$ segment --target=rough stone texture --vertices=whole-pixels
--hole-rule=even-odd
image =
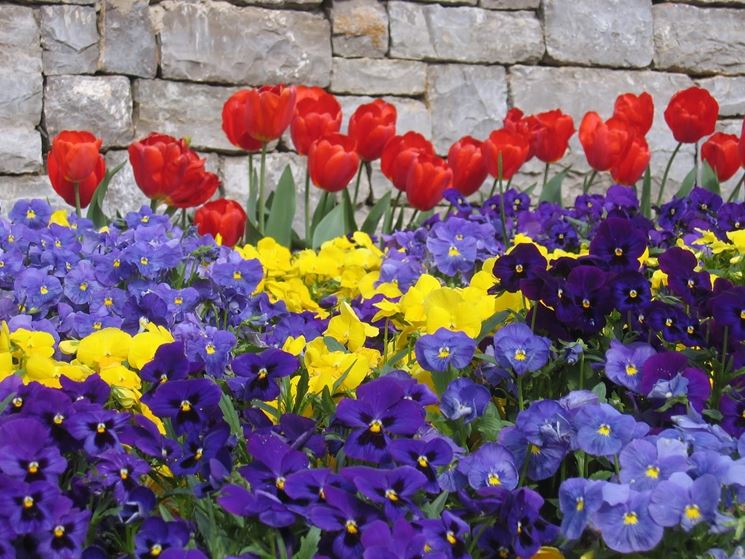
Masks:
[[[514,105],[529,113],[544,111],[559,107],[575,118],[575,127],[579,126],[582,117],[588,110],[596,110],[604,119],[611,116],[616,95],[627,92],[640,93],[647,90],[654,98],[656,108],[653,126],[646,138],[653,152],[651,164],[654,177],[660,178],[670,155],[677,144],[664,121],[663,112],[674,92],[692,86],[692,80],[684,75],[646,71],[636,72],[582,68],[544,68],[517,66],[510,69],[509,81]],[[683,179],[693,164],[693,146],[685,146],[676,158],[671,171],[672,184]],[[588,170],[584,155],[575,134],[570,143],[571,153],[561,161],[562,165],[572,164],[575,170]],[[535,159],[525,170],[538,172],[542,170],[543,164]]]
[[[660,4],[653,7],[655,52],[654,63],[657,68],[688,72],[694,74],[720,73],[725,74],[745,73],[745,11],[732,9],[707,9],[681,4]]]
[[[154,77],[157,71],[158,57],[155,35],[149,16],[149,0],[103,0],[102,5],[103,31],[101,57],[101,69],[108,73],[119,73],[142,77]]]
[[[540,23],[532,12],[499,12],[470,7],[443,7],[439,5],[424,5],[407,2],[391,1],[388,6],[390,21],[391,45],[390,54],[395,58],[430,59],[480,63],[510,63],[535,61],[541,58],[544,52],[543,37]]]
[[[16,200],[26,198],[36,198],[47,199],[55,209],[60,208],[65,206],[64,201],[56,195],[52,188],[48,178],[44,175],[20,175],[18,176],[0,176],[0,211],[5,217],[12,207]]]
[[[163,4],[165,10],[162,21],[161,38],[161,61],[163,77],[199,81],[258,84],[279,82],[326,86],[329,82],[331,63],[330,25],[321,15],[295,11],[270,10],[250,7],[241,8],[222,2],[190,3],[169,1]]]
[[[42,168],[41,147],[41,137],[38,131],[30,127],[3,127],[3,140],[0,144],[0,170],[13,174],[33,173],[38,171]]]
[[[96,8],[72,5],[58,5],[41,7],[41,36],[43,51],[43,67],[45,75],[96,73],[99,51]]]
[[[697,82],[701,87],[705,88],[717,99],[720,109],[719,111],[720,117],[731,117],[740,116],[745,114],[745,77],[730,77],[719,76],[715,77],[697,80]]]
[[[45,101],[44,111],[47,130],[50,137],[65,129],[80,129],[93,131],[98,137],[102,138],[105,147],[126,146],[133,140],[132,110],[132,99],[129,79],[121,76],[54,76],[48,78],[44,91]]]
[[[67,4],[90,5],[94,5],[97,0],[21,0],[22,3],[33,5],[50,4]]]
[[[652,12],[652,0],[543,0],[543,16],[547,53],[554,60],[566,63],[623,67],[642,67],[650,65],[654,54]]]
[[[482,140],[493,130],[500,127],[507,110],[507,83],[505,69],[499,66],[478,66],[449,64],[429,66],[428,75],[429,86],[428,99],[432,114],[433,130],[433,141],[438,152],[445,155],[451,145],[465,135],[471,135]]]
[[[418,132],[428,138],[432,138],[432,119],[429,111],[424,103],[413,99],[384,96],[384,100],[395,105],[397,109],[397,133],[402,134],[408,131]],[[338,99],[342,107],[343,120],[341,130],[346,133],[348,122],[350,117],[359,105],[371,102],[374,98],[366,96],[340,96]]]
[[[404,95],[416,95],[424,93],[426,86],[426,63],[402,60],[354,59],[334,58],[333,62],[331,80],[331,91],[341,93],[379,95],[383,94]]]
[[[346,57],[384,57],[388,49],[389,32],[388,27],[388,14],[384,5],[376,0],[334,0],[331,11],[332,33],[332,42],[334,54]]]
[[[153,131],[158,131],[178,137],[191,137],[192,146],[198,149],[213,149],[231,151],[236,150],[228,141],[221,127],[221,113],[224,103],[237,89],[233,88],[157,80],[136,80],[134,84],[134,99],[137,107],[135,125],[136,137],[140,138]],[[190,110],[184,110],[187,102]]]
[[[481,0],[479,5],[483,8],[489,9],[510,10],[517,10],[536,9],[540,7],[541,0]]]
[[[458,5],[466,5],[475,6],[478,4],[478,0],[412,0],[416,2],[427,3],[433,3],[442,4],[449,5],[447,4]]]

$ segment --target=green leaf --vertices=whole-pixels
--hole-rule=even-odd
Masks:
[[[126,162],[122,162],[121,164],[107,171],[102,181],[94,193],[87,211],[86,217],[92,221],[96,227],[102,227],[109,224],[109,219],[103,211],[103,202],[107,192],[110,182],[115,175],[119,172]]]
[[[598,396],[599,400],[602,402],[606,402],[606,386],[602,381],[593,387],[592,390],[593,393]]]
[[[498,311],[490,317],[483,321],[480,332],[477,338],[478,342],[482,340],[488,335],[495,330],[497,325],[504,322],[508,315],[508,311]]]
[[[644,173],[641,198],[641,211],[643,216],[647,218],[651,218],[651,189],[652,181],[650,167],[648,166]]]
[[[562,196],[561,189],[563,181],[572,167],[567,167],[550,179],[544,186],[541,192],[539,200],[541,202],[546,201],[561,204],[562,200]]]
[[[329,212],[326,215],[320,222],[313,233],[312,246],[315,249],[319,248],[323,243],[334,238],[345,235],[344,205],[338,205]]]
[[[305,536],[301,539],[301,543],[297,553],[294,554],[292,559],[311,559],[316,555],[321,535],[320,529],[316,527],[312,527]]]
[[[339,342],[334,338],[330,336],[324,336],[323,340],[329,352],[340,352],[347,353],[347,348]]]
[[[696,175],[696,169],[694,168],[687,174],[683,181],[679,190],[675,195],[676,198],[681,198],[686,196],[692,190],[695,183]]]
[[[355,213],[351,198],[349,191],[349,188],[345,188],[342,195],[342,203],[344,210],[345,233],[350,234],[357,230],[357,226],[355,221],[354,214]]]
[[[374,234],[380,221],[390,206],[391,200],[391,193],[389,190],[384,196],[377,201],[361,226],[361,230],[371,236]]]
[[[721,197],[721,192],[720,183],[716,174],[716,173],[708,163],[705,160],[703,163],[701,179],[701,184],[705,189],[715,193]]]
[[[444,491],[434,500],[422,506],[422,511],[426,517],[431,519],[435,518],[439,518],[442,512],[443,511],[450,492]]]
[[[253,175],[250,179],[247,213],[249,221],[253,224],[256,220],[258,197],[258,174],[255,167],[252,174]]]
[[[240,419],[231,399],[227,394],[223,393],[220,400],[219,405],[225,420],[229,426],[232,434],[239,440],[243,440],[244,434]]]
[[[325,216],[335,207],[335,198],[327,192],[324,191],[313,213],[311,224],[311,231],[314,232],[317,227]]]
[[[266,226],[266,236],[272,237],[279,243],[286,247],[290,247],[292,235],[292,224],[295,213],[295,185],[289,163],[283,171],[274,195]]]

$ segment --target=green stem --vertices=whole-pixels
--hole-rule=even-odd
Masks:
[[[353,206],[355,209],[357,204],[360,185],[363,168],[363,163],[361,162],[357,173],[354,192],[353,201],[352,199]]]
[[[400,201],[403,192],[399,189],[398,193],[394,199],[392,204],[389,208],[386,216],[383,228],[383,233],[390,233],[393,223],[393,217]]]
[[[676,146],[668,162],[664,171],[662,180],[656,203],[656,206],[660,206],[662,199],[663,194],[666,184],[667,180],[673,161],[682,145],[680,141]]]
[[[499,205],[501,226],[505,251],[507,250],[509,240],[507,231],[505,206],[504,199],[504,193],[502,177],[502,161],[501,154],[500,152],[498,162],[498,178],[497,180],[500,198]]]
[[[306,165],[305,177],[304,198],[304,202],[305,236],[305,243],[307,247],[310,242],[311,223],[310,212],[310,177],[309,172]]]
[[[418,216],[419,210],[414,210],[407,226],[407,229],[411,228],[417,216]]]
[[[725,382],[725,378],[727,361],[727,352],[728,342],[729,326],[724,326],[723,338],[722,353],[721,366],[719,375],[715,374],[714,385],[714,405],[718,406],[719,401],[723,386]]]
[[[522,376],[518,375],[517,378],[518,405],[519,412],[521,412],[524,410],[523,385],[523,381]]]
[[[82,215],[81,211],[80,190],[79,183],[75,182],[73,186],[75,199],[76,214],[79,219]]]
[[[186,230],[187,221],[186,216],[186,210],[185,208],[181,210],[181,226],[182,230]]]
[[[587,193],[592,185],[597,175],[597,171],[593,169],[592,173],[590,174],[589,179],[583,186],[583,194],[587,194]]]
[[[253,164],[253,154],[249,152],[248,157],[248,196],[246,206],[247,217],[244,237],[248,241],[250,222],[255,220],[255,208],[253,207],[255,186],[253,178],[254,177]]]
[[[694,145],[694,186],[699,185],[699,166],[698,162],[699,158],[699,146],[697,141]]]
[[[259,232],[263,237],[265,226],[264,222],[265,218],[265,193],[266,171],[266,162],[267,144],[265,141],[262,145],[260,164],[259,195],[258,210],[258,217],[257,221],[258,223]]]
[[[740,190],[745,180],[745,172],[743,175],[737,183],[735,187],[730,195],[727,200],[728,203],[734,201],[732,200],[736,200]]]
[[[545,166],[544,170],[543,183],[543,187],[544,185],[544,188],[548,181],[548,178],[550,163],[546,163]]]
[[[489,197],[488,196],[489,199],[493,197],[496,190],[498,179],[494,179],[492,186],[490,190]]]

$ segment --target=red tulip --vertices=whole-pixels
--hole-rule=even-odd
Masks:
[[[739,150],[739,141],[736,135],[717,132],[708,138],[701,146],[701,154],[702,160],[707,162],[715,172],[720,182],[723,182],[729,179],[737,172],[741,165]]]
[[[415,157],[410,166],[406,182],[406,194],[409,205],[420,211],[427,211],[433,208],[443,197],[445,190],[452,187],[453,172],[443,159],[431,154],[421,153]]]
[[[464,196],[469,196],[478,190],[484,182],[488,173],[482,152],[482,143],[470,136],[465,136],[452,145],[448,153],[447,162],[453,173],[453,186]]]
[[[596,171],[607,171],[622,158],[629,144],[633,131],[626,122],[614,117],[604,123],[596,112],[588,112],[582,120],[579,131],[579,139],[584,151],[589,165]]]
[[[745,120],[744,118],[739,143],[739,151],[741,163],[745,167]]]
[[[360,105],[351,116],[348,127],[349,136],[355,140],[357,147],[357,152],[363,161],[372,161],[381,157],[384,148],[389,139],[395,135],[396,128],[397,112],[395,106],[377,98],[372,103]]]
[[[231,143],[247,151],[257,151],[264,144],[279,138],[290,124],[295,110],[296,94],[295,88],[282,85],[264,86],[257,89],[241,90],[231,96],[224,105],[222,115],[222,125],[225,133]]]
[[[525,161],[529,160],[535,155],[531,143],[531,139],[534,131],[539,125],[538,121],[532,116],[525,117],[523,111],[517,108],[511,108],[507,113],[503,121],[503,126],[504,130],[523,136],[529,144],[529,151]]]
[[[644,172],[648,165],[650,160],[650,151],[646,139],[642,136],[637,134],[630,139],[627,149],[623,155],[610,169],[611,176],[616,183],[624,185],[632,185],[636,183]]]
[[[395,136],[388,141],[382,153],[381,162],[381,171],[399,191],[406,191],[407,178],[412,161],[421,154],[435,155],[433,144],[417,132],[408,132],[402,136]]]
[[[195,211],[194,221],[200,234],[204,235],[209,234],[217,239],[219,234],[223,245],[233,247],[240,239],[244,233],[247,216],[241,205],[233,200],[221,198],[207,203]]]
[[[698,87],[692,87],[678,92],[673,95],[664,113],[664,117],[676,140],[682,143],[695,143],[705,136],[713,133],[718,115],[719,105],[706,89]]]
[[[75,191],[75,185],[78,187],[81,208],[88,206],[96,189],[105,175],[106,169],[104,158],[99,152],[102,142],[91,133],[86,131],[62,131],[52,140],[52,148],[48,155],[47,165],[48,175],[53,188],[71,206],[76,206]]]
[[[501,155],[501,179],[510,180],[528,158],[530,147],[529,141],[525,135],[505,129],[492,131],[487,140],[482,143],[482,150],[486,166],[490,175],[499,179],[499,160]]]
[[[623,120],[636,130],[637,134],[646,135],[652,126],[654,115],[654,104],[652,96],[648,92],[644,92],[638,96],[631,93],[626,93],[618,96],[615,102],[613,117]]]
[[[308,167],[310,176],[314,185],[328,192],[337,192],[346,188],[357,172],[360,164],[360,159],[355,149],[354,140],[348,136],[337,133],[333,133],[313,142],[310,147],[308,158]]]
[[[342,114],[341,107],[335,96],[328,93],[319,87],[301,87],[297,88],[297,102],[294,116],[291,123],[291,137],[296,150],[300,155],[307,155],[311,144],[325,135],[338,132],[341,126]]]
[[[531,145],[536,157],[546,163],[552,163],[562,158],[567,149],[569,140],[575,131],[573,120],[571,116],[564,114],[561,110],[557,109],[532,116],[536,122],[532,131]]]

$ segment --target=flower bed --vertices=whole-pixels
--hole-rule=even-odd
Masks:
[[[100,210],[108,179],[93,136],[66,132],[54,141],[49,167],[52,184],[79,213],[55,211],[43,200],[20,200],[0,223],[0,403],[0,557],[324,558],[575,557],[739,557],[745,513],[745,204],[717,193],[739,151],[731,138],[712,137],[701,152],[708,165],[693,171],[675,199],[653,207],[649,172],[640,190],[616,183],[604,195],[584,193],[568,208],[560,206],[562,173],[544,181],[540,204],[507,183],[532,152],[548,164],[561,159],[575,126],[559,111],[528,117],[515,113],[485,143],[463,138],[444,163],[418,136],[394,136],[385,107],[376,102],[360,111],[347,137],[337,134],[340,118],[321,118],[330,100],[305,97],[287,111],[298,151],[309,153],[309,181],[344,199],[326,195],[301,234],[291,234],[286,204],[295,189],[284,177],[268,202],[262,160],[249,175],[249,205],[221,200],[200,206],[190,227],[184,210],[205,203],[219,186],[185,142],[155,134],[129,148],[137,182],[154,205],[110,220]],[[579,134],[594,173],[609,170],[618,183],[635,184],[647,168],[651,98],[622,95],[607,123],[588,113]],[[357,232],[348,184],[382,154],[384,172],[420,214],[404,229],[402,207],[385,196]],[[259,95],[264,89],[228,100],[224,114],[227,137],[248,151],[262,150],[288,126],[263,122],[251,135],[239,127],[271,109],[235,105]],[[665,114],[680,142],[696,142],[714,130],[706,109],[676,110],[675,97]],[[490,172],[500,193],[468,202]],[[303,143],[301,131],[316,130],[313,140]],[[445,196],[447,210],[430,212]]]

